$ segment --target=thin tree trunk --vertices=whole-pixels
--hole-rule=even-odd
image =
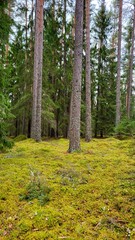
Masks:
[[[37,82],[38,78],[37,80],[38,68],[38,46],[39,42],[37,41],[39,41],[38,36],[39,35],[38,32],[38,6],[37,2],[38,0],[36,2],[35,20],[35,34],[34,51],[34,71],[33,88],[33,93],[32,110],[32,116],[31,133],[31,138],[35,139],[36,120],[37,101]]]
[[[63,62],[64,60],[63,68],[64,66],[63,76],[64,80],[64,84],[66,84],[66,73],[67,57],[67,46],[66,42],[67,28],[66,23],[67,25],[67,19],[66,21],[67,15],[67,0],[64,0],[64,5],[63,20],[63,33],[64,47]],[[68,116],[67,105],[68,92],[67,94],[67,86],[64,92],[64,112],[65,120]],[[67,137],[67,125],[65,125],[63,131],[63,136],[66,137]]]
[[[27,30],[28,26],[28,22],[27,20],[28,16],[27,11],[28,13],[28,0],[25,0],[25,8],[26,6],[25,15],[25,42],[26,40],[25,45],[25,66],[27,70],[27,41],[28,35],[27,37],[28,33],[28,28]],[[22,134],[25,134],[25,122],[26,108],[24,107],[22,119]],[[27,87],[26,82],[24,84],[24,92],[26,91]]]
[[[98,80],[98,84],[97,97],[97,102],[96,109],[95,124],[95,137],[96,139],[98,135],[99,125],[99,118],[100,104],[100,89],[99,82]]]
[[[6,52],[5,50],[6,61],[7,66],[8,64],[8,60],[9,46],[9,38],[8,36],[8,41],[5,47]],[[8,2],[8,12],[7,13],[10,18],[11,16],[11,5],[10,0]]]
[[[15,123],[15,138],[18,134],[18,118],[16,118]]]
[[[22,122],[22,134],[25,134],[25,110],[23,111]]]
[[[133,21],[132,36],[132,41],[131,50],[129,62],[129,77],[127,83],[127,103],[126,107],[127,111],[127,117],[130,118],[131,114],[131,99],[132,89],[133,73],[133,64],[134,52],[134,48],[135,32],[135,2],[134,4],[134,8]]]
[[[31,120],[32,119],[28,118],[28,131],[27,129],[28,135],[27,133],[28,138],[30,138],[31,126]]]
[[[36,13],[35,32],[35,36],[34,55],[34,72],[33,91],[33,99],[32,116],[32,120],[31,137],[35,139],[36,141],[40,141],[41,139],[41,110],[42,90],[42,71],[43,51],[43,6],[44,0],[37,0],[36,5]]]
[[[69,119],[68,123],[69,121],[68,125],[68,129],[67,136],[70,140],[70,133],[71,125],[70,127],[71,119],[71,113],[70,115],[72,107],[72,101],[73,103],[72,96],[73,92],[72,90],[70,95],[69,110]],[[75,27],[76,21],[75,17],[76,19],[76,15],[73,20],[72,27],[72,38],[74,43],[75,35]],[[73,57],[73,50],[70,50],[70,53],[72,59]],[[73,81],[72,84],[73,86]]]
[[[30,44],[31,54],[32,56],[33,46],[33,37],[34,33],[33,35],[34,29],[33,17],[34,13],[34,0],[31,0],[31,26],[30,39]]]
[[[119,0],[119,15],[118,32],[118,53],[117,62],[118,60],[117,65],[117,76],[116,93],[116,127],[119,124],[120,120],[120,113],[121,99],[120,101],[121,95],[120,87],[121,73],[121,69],[120,71],[121,65],[121,46],[122,30],[122,12],[123,0]]]
[[[63,32],[64,36],[64,81],[66,77],[66,11],[67,7],[66,9],[67,0],[64,0],[64,7],[63,22],[63,26],[64,34]]]
[[[76,13],[75,36],[75,47],[74,58],[73,77],[72,88],[72,92],[71,101],[72,99],[70,110],[70,121],[69,140],[69,152],[72,152],[80,149],[80,118],[81,98],[81,86],[82,66],[82,59],[83,39],[83,0],[77,0],[76,3],[76,8],[75,15]]]
[[[44,0],[40,0],[39,3],[40,1],[39,9],[40,7],[39,18],[40,16],[39,27],[39,36],[38,53],[38,77],[37,94],[37,110],[36,129],[36,133],[35,140],[37,141],[41,141],[41,112],[42,96],[42,72],[43,56],[43,8]]]
[[[25,45],[25,60],[27,63],[27,49],[28,35],[28,19],[27,21],[28,15],[27,17],[28,13],[27,15],[28,11],[28,2],[27,1],[29,0],[25,0],[25,8],[26,6],[25,15],[25,31],[26,29],[25,34],[25,42],[26,40]]]
[[[91,85],[90,68],[90,0],[86,0],[86,4],[85,8],[86,12],[86,128],[85,139],[88,143],[90,141],[92,137],[91,128]]]
[[[55,133],[56,131],[55,136],[57,139],[59,136],[59,114],[60,112],[58,108],[56,111],[56,130]]]

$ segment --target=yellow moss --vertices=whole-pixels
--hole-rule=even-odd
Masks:
[[[82,150],[80,153],[75,153],[71,154],[67,153],[68,145],[68,140],[63,139],[46,141],[39,143],[34,142],[33,140],[29,139],[16,143],[13,149],[4,154],[0,155],[0,226],[0,240],[13,240],[18,239],[27,240],[40,240],[44,239],[53,240],[65,239],[70,240],[117,239],[134,239],[135,234],[134,205],[134,197],[135,193],[134,176],[135,171],[134,156],[131,152],[134,140],[125,140],[121,141],[113,138],[103,140],[94,139],[89,143],[81,142]],[[37,179],[39,178],[41,183],[44,183],[52,189],[49,195],[50,200],[47,205],[41,206],[36,198],[30,201],[20,201],[19,196],[26,191],[26,187],[33,179],[33,174],[37,174]]]

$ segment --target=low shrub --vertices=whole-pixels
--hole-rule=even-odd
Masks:
[[[1,137],[0,140],[0,152],[4,152],[7,148],[12,148],[14,144],[14,142],[6,137]]]
[[[119,123],[117,127],[115,127],[115,134],[118,138],[123,139],[125,137],[130,136],[134,136],[135,134],[135,121],[125,118],[127,119],[124,119]]]
[[[49,194],[51,190],[47,185],[46,183],[42,181],[40,177],[38,172],[32,172],[32,178],[29,184],[27,185],[25,190],[24,193],[20,194],[20,200],[23,200],[30,201],[34,199],[38,199],[38,200],[40,204],[40,205],[44,205],[50,200],[49,195]]]

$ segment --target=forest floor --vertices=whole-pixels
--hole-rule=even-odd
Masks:
[[[134,140],[124,140],[122,141],[112,138],[106,139],[94,139],[89,143],[85,143],[83,139],[81,142],[82,150],[81,152],[71,154],[67,153],[68,145],[68,140],[61,139],[57,140],[42,141],[41,143],[37,143],[32,140],[26,140],[16,143],[14,147],[6,153],[0,154],[0,240],[13,240],[17,239],[28,240],[58,240],[62,239],[71,240],[92,240],[96,239],[107,240],[122,240],[135,239],[135,145]]]

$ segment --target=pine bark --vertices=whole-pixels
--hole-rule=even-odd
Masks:
[[[82,60],[83,40],[83,0],[77,0],[76,3],[75,17],[76,21],[75,26],[75,41],[74,60],[73,72],[72,91],[71,101],[70,112],[70,121],[69,140],[69,152],[80,150],[80,118],[81,98],[81,86],[82,66]]]
[[[63,33],[64,37],[64,81],[66,78],[66,18],[67,4],[67,0],[64,0],[64,6],[63,21],[63,25],[64,35]]]
[[[91,84],[90,67],[90,0],[86,0],[86,4],[85,8],[86,14],[85,12],[86,18],[86,128],[85,139],[88,143],[90,141],[92,137],[91,126]]]
[[[44,0],[37,0],[36,5],[36,9],[35,28],[35,35],[34,54],[34,71],[33,90],[33,99],[32,114],[32,118],[31,137],[33,138],[37,141],[40,141],[41,139],[41,110],[42,90],[42,72],[43,52],[43,8]]]
[[[117,75],[116,92],[116,127],[119,123],[120,121],[120,113],[121,115],[120,111],[121,103],[120,97],[121,98],[120,84],[121,76],[121,46],[122,30],[122,12],[123,0],[119,0],[119,14],[118,31],[118,47],[117,64]]]
[[[133,21],[132,36],[132,41],[131,50],[129,62],[129,75],[127,83],[127,105],[126,103],[127,117],[130,118],[131,116],[131,101],[132,89],[133,73],[133,64],[134,52],[134,48],[135,32],[135,4],[134,2],[134,6]]]
[[[25,0],[25,9],[26,7],[25,14],[25,66],[27,70],[27,60],[28,62],[27,57],[28,59],[27,54],[28,45],[27,47],[28,41],[28,0]],[[25,134],[26,116],[26,108],[25,106],[23,111],[22,115],[23,113],[22,120],[22,134]],[[26,81],[24,84],[24,92],[26,92],[27,86]]]
[[[5,51],[6,63],[8,66],[8,61],[9,47],[9,38],[8,36],[8,41],[5,46],[5,50],[7,51]],[[10,0],[8,2],[7,16],[8,15],[10,18],[11,16],[11,4]]]

